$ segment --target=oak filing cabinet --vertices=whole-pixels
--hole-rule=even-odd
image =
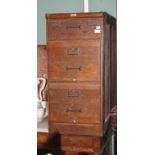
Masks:
[[[49,113],[48,120],[49,130],[49,134],[58,133],[59,135],[59,146],[61,150],[67,152],[77,152],[96,153],[101,154],[104,145],[102,140],[109,117],[109,113],[111,105],[115,105],[117,101],[116,89],[116,19],[105,13],[99,12],[101,13],[76,13],[54,14],[47,14],[46,17],[47,44],[48,60],[48,91]],[[51,145],[54,149],[58,147]]]

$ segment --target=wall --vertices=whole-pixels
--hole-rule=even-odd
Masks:
[[[118,0],[89,0],[89,11],[91,12],[100,11],[104,12],[104,11],[115,17],[116,17],[116,1]]]
[[[74,12],[83,12],[84,8],[83,3],[84,0],[37,0],[37,43],[40,44],[46,44],[46,29],[45,14],[48,13],[57,13]],[[92,12],[105,11],[115,17],[116,17],[116,0],[89,0],[89,11]]]

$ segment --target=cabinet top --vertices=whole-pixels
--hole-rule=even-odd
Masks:
[[[105,12],[90,12],[88,13],[64,13],[50,14],[46,14],[46,19],[57,19],[61,18],[59,19],[66,18],[88,18],[95,17],[95,18],[99,17],[103,17],[105,15],[109,15]]]

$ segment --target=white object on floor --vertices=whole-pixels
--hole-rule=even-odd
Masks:
[[[38,89],[38,94],[37,109],[37,122],[40,122],[44,120],[48,115],[48,103],[47,101],[43,101],[43,91],[45,90],[47,81],[46,80],[45,78],[40,77],[37,79]]]
[[[48,118],[43,119],[42,121],[38,122],[37,123],[37,132],[48,132]]]

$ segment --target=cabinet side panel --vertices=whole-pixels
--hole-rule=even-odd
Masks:
[[[105,106],[104,105],[105,110],[104,108],[105,114],[105,119],[106,121],[109,113],[110,97],[110,25],[108,21],[108,16],[105,16],[105,18],[104,23],[105,21],[104,32],[105,35],[104,40],[104,71],[105,69],[104,74],[104,95],[105,93],[104,97],[105,96],[104,100],[105,104],[104,102]]]
[[[110,108],[111,112],[116,112],[117,98],[117,49],[116,44],[117,46],[116,39],[116,19],[112,18],[111,29],[111,101]]]

